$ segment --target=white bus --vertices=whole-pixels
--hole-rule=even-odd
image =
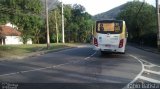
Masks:
[[[99,21],[96,21],[96,29],[94,31],[93,38],[94,50],[100,50],[103,55],[106,52],[124,53],[125,53],[126,44],[127,40],[128,33],[127,32],[125,21],[119,20],[103,20]]]

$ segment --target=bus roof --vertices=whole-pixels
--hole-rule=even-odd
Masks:
[[[123,22],[125,20],[98,20],[95,22]]]

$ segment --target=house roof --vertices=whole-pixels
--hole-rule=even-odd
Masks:
[[[13,28],[9,26],[1,25],[0,28],[0,35],[3,36],[20,36],[22,34],[20,32]]]

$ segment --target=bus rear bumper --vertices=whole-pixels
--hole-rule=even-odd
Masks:
[[[124,53],[126,51],[122,48],[120,48],[110,49],[98,47],[97,48],[96,46],[92,49],[98,51],[109,52],[120,53]]]

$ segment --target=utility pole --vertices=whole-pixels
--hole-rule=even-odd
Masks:
[[[49,49],[50,45],[50,41],[49,30],[48,17],[48,2],[49,1],[45,0],[45,7],[46,11],[45,9],[46,15],[46,23],[47,35],[47,49]]]
[[[61,2],[62,6],[62,43],[65,43],[64,34],[64,15],[63,6],[63,2]]]
[[[160,23],[159,10],[159,0],[156,0],[156,4],[157,14],[157,33],[158,31],[157,36],[157,44],[159,51],[160,49]]]
[[[56,36],[57,40],[57,43],[59,43],[59,34],[57,21],[57,11],[55,9],[55,20],[56,30],[56,34],[57,38]]]

